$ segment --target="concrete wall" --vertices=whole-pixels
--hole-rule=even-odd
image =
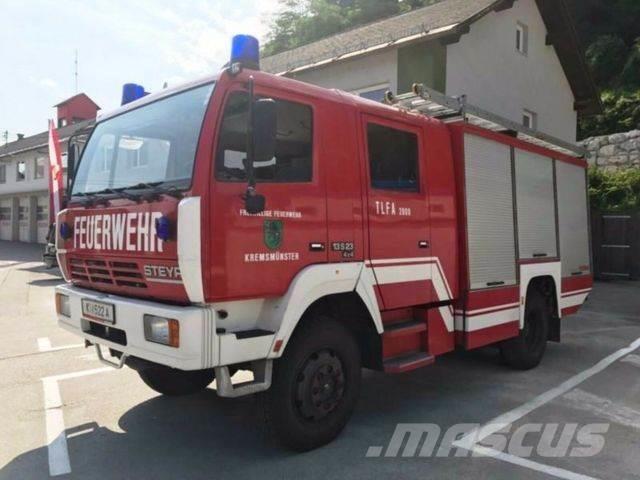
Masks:
[[[297,73],[293,78],[327,88],[336,88],[347,91],[353,91],[388,83],[392,92],[397,92],[397,50],[394,49],[362,57],[352,60],[329,65],[319,69]]]
[[[608,170],[615,170],[633,167],[640,168],[640,130],[633,130],[628,132],[589,138],[579,143],[588,150],[588,158],[589,164]]]
[[[534,0],[516,0],[512,8],[499,12],[492,12],[470,26],[470,32],[462,36],[459,42],[448,46],[447,55],[447,95],[467,94],[469,102],[517,122],[521,124],[524,108],[537,113],[539,130],[567,141],[576,142],[577,113],[574,109],[574,97],[554,48],[546,45],[546,28]],[[516,27],[519,21],[528,26],[528,52],[526,56],[516,51]]]

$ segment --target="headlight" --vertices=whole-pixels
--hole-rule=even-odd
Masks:
[[[145,339],[148,341],[174,347],[179,347],[179,324],[178,320],[146,314],[144,316],[144,331]]]
[[[57,293],[56,296],[56,310],[58,314],[64,316],[69,317],[71,316],[70,311],[70,303],[69,296],[63,294]]]

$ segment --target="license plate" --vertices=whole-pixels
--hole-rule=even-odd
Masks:
[[[82,299],[82,310],[83,316],[89,319],[103,322],[111,324],[115,324],[115,310],[114,305],[96,301],[87,299]]]

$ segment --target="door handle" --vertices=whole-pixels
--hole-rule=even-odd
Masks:
[[[425,240],[422,240],[418,242],[418,247],[421,249],[426,249],[430,248],[430,244],[429,241]]]
[[[324,251],[325,249],[325,244],[320,242],[311,242],[309,245],[309,250],[312,251]]]

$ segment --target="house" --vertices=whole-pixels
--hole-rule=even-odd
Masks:
[[[48,177],[49,173],[48,130],[35,135],[24,137],[0,147],[0,240],[45,243],[49,225],[49,194]],[[100,107],[82,92],[56,105],[58,131],[66,183],[67,140],[74,134],[91,127]]]
[[[347,91],[375,100],[381,100],[385,91],[390,90],[396,94],[409,92],[413,83],[422,83],[451,96],[467,95],[467,102],[569,142],[576,142],[578,116],[598,113],[601,107],[598,94],[585,63],[565,0],[442,0],[435,4],[359,27],[262,59],[263,70],[323,86]]]

